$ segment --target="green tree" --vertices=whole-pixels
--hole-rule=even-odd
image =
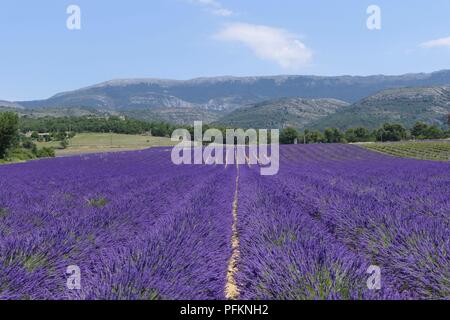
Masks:
[[[367,128],[363,127],[358,127],[356,128],[352,128],[348,129],[345,133],[345,137],[346,141],[350,143],[361,142],[366,142],[371,141],[374,139],[370,132]]]
[[[75,137],[76,135],[76,133],[72,131],[68,133],[68,138],[71,139]]]
[[[31,138],[22,137],[21,140],[22,140],[21,145],[22,143],[22,148],[29,150],[34,154],[36,155],[37,153],[37,147],[35,143],[33,142]]]
[[[328,128],[324,130],[325,142],[330,143],[339,143],[343,142],[344,138],[344,136],[340,130],[336,128]]]
[[[411,135],[418,139],[423,139],[424,135],[425,137],[426,132],[428,129],[428,125],[422,122],[416,122],[416,123],[411,130]]]
[[[64,132],[58,132],[54,134],[54,139],[58,141],[63,141],[67,138],[67,134]]]
[[[446,136],[445,132],[436,126],[434,125],[430,126],[422,122],[417,122],[411,130],[411,134],[417,139],[440,139],[445,137]]]
[[[400,141],[406,139],[407,133],[406,129],[400,124],[395,124],[385,123],[381,129],[375,130],[374,134],[375,134],[377,141],[383,141],[381,142],[390,141]]]
[[[440,139],[444,137],[445,135],[443,131],[439,128],[438,127],[433,125],[428,127],[425,133],[425,139]]]
[[[319,131],[318,130],[312,131],[306,128],[303,134],[300,138],[300,142],[303,143],[309,144],[312,143],[323,143],[325,142],[325,138],[323,134]]]
[[[13,145],[18,139],[19,119],[16,113],[9,112],[0,113],[0,158],[4,158],[8,149],[13,146]]]
[[[289,127],[284,129],[283,129],[280,134],[280,143],[283,144],[294,144],[299,138],[299,133],[295,128]]]
[[[68,139],[63,139],[62,141],[61,139],[60,145],[62,149],[67,149],[68,145],[69,147],[69,143]]]

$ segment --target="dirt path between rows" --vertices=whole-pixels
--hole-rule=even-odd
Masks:
[[[225,297],[230,300],[234,300],[238,299],[239,295],[239,289],[236,282],[235,275],[237,271],[237,263],[239,259],[240,255],[239,248],[239,240],[237,227],[238,221],[238,201],[239,179],[239,166],[236,162],[237,173],[236,180],[236,186],[233,204],[232,213],[233,218],[231,242],[232,252],[230,259],[228,263],[227,280],[225,288]]]

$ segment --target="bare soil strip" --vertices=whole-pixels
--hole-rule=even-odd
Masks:
[[[225,169],[227,169],[228,165],[228,151],[226,151],[225,162]]]
[[[232,232],[231,242],[232,250],[232,254],[228,263],[227,282],[225,288],[225,297],[230,300],[234,300],[238,299],[239,295],[239,289],[236,282],[235,277],[237,270],[237,263],[239,259],[240,255],[239,248],[239,240],[237,228],[238,218],[238,198],[239,176],[239,167],[237,163],[236,188],[234,198],[232,213],[233,217]]]
[[[248,156],[245,156],[247,166],[250,168],[251,168],[250,159]]]

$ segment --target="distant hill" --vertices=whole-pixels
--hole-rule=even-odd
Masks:
[[[218,120],[222,114],[220,112],[212,110],[206,110],[195,108],[158,108],[160,109],[136,110],[132,110],[122,111],[122,115],[123,114],[131,118],[142,120],[153,121],[162,121],[180,125],[193,125],[194,121],[202,121],[206,124],[208,124]]]
[[[440,87],[406,88],[385,90],[361,100],[349,107],[341,109],[336,112],[318,120],[310,124],[311,127],[320,129],[328,127],[337,127],[343,129],[358,126],[364,126],[370,128],[376,128],[384,123],[389,122],[401,123],[406,126],[411,126],[418,121],[422,121],[429,124],[434,124],[440,126],[445,126],[447,122],[450,109],[450,86],[444,86]]]
[[[120,116],[124,116],[138,120],[151,121],[161,121],[181,125],[192,125],[194,121],[203,121],[206,125],[220,119],[221,113],[216,111],[211,111],[194,108],[168,108],[152,109],[130,110],[119,111],[104,109],[98,109],[90,107],[75,107],[53,108],[47,108],[25,109],[9,107],[0,107],[0,112],[5,111],[10,111],[18,113],[20,116],[24,116],[36,118],[49,117],[77,117],[88,116],[97,117]]]
[[[76,117],[87,116],[103,117],[108,116],[116,116],[123,115],[119,112],[109,110],[105,110],[92,108],[80,107],[49,108],[28,109],[20,108],[10,108],[0,107],[0,111],[10,111],[17,112],[20,116],[37,117],[35,118],[44,117],[67,117],[72,116]]]
[[[12,109],[23,109],[25,108],[17,103],[12,102],[3,100],[0,100],[0,108],[5,109],[7,108]]]
[[[191,124],[196,120],[201,120],[207,123],[219,123],[232,126],[266,128],[292,126],[300,128],[307,127],[323,128],[328,127],[346,128],[361,125],[373,128],[385,122],[399,122],[410,126],[417,120],[443,125],[447,119],[450,79],[450,69],[438,72],[410,74],[395,76],[376,75],[372,76],[295,76],[231,77],[201,78],[189,80],[136,79],[114,80],[73,91],[60,93],[48,99],[42,100],[13,102],[0,100],[0,110],[12,110],[24,115],[39,117],[46,116],[80,116],[87,115],[98,116],[123,115],[142,120],[171,122],[177,124]]]
[[[73,91],[60,93],[46,100],[27,101],[17,102],[18,105],[33,109],[45,107],[59,108],[74,107],[86,107],[106,109],[118,111],[129,110],[143,110],[167,108],[184,108],[210,110],[228,112],[247,105],[275,99],[301,97],[309,99],[330,98],[351,102],[355,102],[379,91],[391,88],[435,86],[450,85],[450,70],[431,73],[410,74],[395,76],[376,75],[372,76],[294,76],[234,77],[201,78],[189,80],[133,79],[110,81]]]
[[[347,102],[334,99],[314,99],[292,98],[284,98],[286,99],[271,100],[259,103],[252,106],[240,108],[221,118],[216,122],[225,126],[247,128],[283,128],[289,126],[299,128],[303,128],[313,121],[323,118],[349,106]]]

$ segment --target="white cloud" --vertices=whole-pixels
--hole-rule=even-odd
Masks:
[[[233,11],[223,7],[221,3],[216,0],[189,0],[190,3],[204,7],[207,11],[215,15],[226,17],[234,15]]]
[[[304,43],[298,39],[299,37],[285,30],[262,25],[255,25],[243,23],[233,23],[225,26],[220,32],[215,35],[216,39],[223,41],[239,42],[250,48],[260,59],[276,62],[280,66],[285,69],[297,69],[308,64],[312,60],[313,54],[312,50],[306,47]]]
[[[429,48],[444,47],[450,48],[450,37],[446,37],[448,38],[444,38],[433,40],[420,44],[421,47],[425,48]]]

